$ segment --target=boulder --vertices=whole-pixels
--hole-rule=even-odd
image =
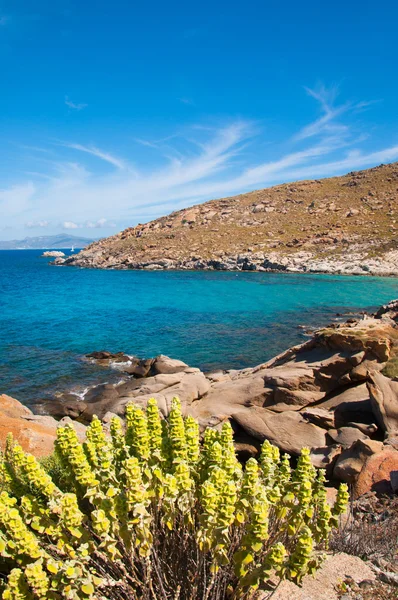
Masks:
[[[267,439],[277,446],[285,452],[295,455],[299,455],[303,447],[313,448],[317,448],[321,446],[326,446],[326,436],[325,431],[313,424],[306,421],[299,413],[292,411],[288,411],[278,414],[266,409],[253,407],[251,408],[237,412],[232,415],[232,419],[249,435],[260,441]]]
[[[147,377],[149,373],[153,363],[153,359],[140,359],[136,360],[132,360],[130,365],[129,365],[123,370],[127,373],[135,377],[140,378]]]
[[[333,429],[335,426],[335,417],[334,412],[322,408],[314,407],[308,407],[300,411],[302,416],[308,421],[325,429]]]
[[[342,447],[337,444],[326,446],[311,449],[310,455],[312,464],[317,468],[326,470],[326,475],[328,478],[332,475],[334,466],[336,462],[342,451]]]
[[[383,443],[381,442],[368,439],[364,440],[358,440],[349,448],[343,451],[337,459],[333,472],[333,478],[337,480],[352,484],[361,471],[367,459],[372,455],[380,453],[383,449]]]
[[[346,425],[350,422],[357,421],[370,424],[374,423],[374,416],[367,386],[363,383],[338,392],[331,397],[322,402],[318,403],[317,407],[334,413],[335,427],[339,428]]]
[[[398,300],[397,299],[390,301],[387,305],[382,305],[375,314],[376,319],[389,319],[394,320],[398,319]]]
[[[314,383],[314,374],[313,369],[306,364],[300,365],[286,363],[288,364],[281,366],[264,370],[264,380],[265,386],[274,389],[278,389],[283,388],[287,390],[296,390],[319,391],[317,387]]]
[[[137,381],[131,380],[116,387],[117,394],[122,397],[129,397],[133,398],[140,395],[155,394],[161,391],[179,384],[182,380],[184,376],[184,372],[158,375],[140,379]],[[134,385],[128,385],[132,383]]]
[[[386,435],[386,437],[398,437],[398,382],[392,380],[377,372],[371,372],[369,375],[368,388],[372,407],[376,420]]]
[[[11,418],[16,419],[20,417],[28,416],[33,414],[32,411],[17,400],[7,395],[3,394],[0,397],[0,411],[2,416]]]
[[[213,384],[204,397],[198,402],[194,402],[190,409],[191,414],[198,419],[202,427],[203,427],[217,416],[220,420],[229,417],[241,407],[256,406],[262,407],[267,398],[274,392],[265,386],[264,379],[261,374],[252,372],[251,374],[245,377],[230,380]]]
[[[78,419],[82,418],[87,408],[87,404],[74,394],[70,394],[66,393],[61,395],[50,402],[43,402],[35,404],[34,408],[36,414],[40,414],[42,415],[47,414],[57,419],[63,418],[65,416],[69,417],[72,419]]]
[[[84,396],[84,402],[87,404],[95,404],[99,406],[106,403],[107,404],[111,402],[116,399],[119,395],[113,384],[104,383],[90,388]]]
[[[387,494],[393,492],[391,481],[391,474],[398,472],[398,451],[390,447],[386,446],[382,451],[369,457],[365,462],[358,476],[354,486],[354,496],[358,497],[367,492],[374,491],[380,494],[384,493]]]
[[[108,351],[94,351],[94,352],[87,354],[86,357],[87,358],[95,360],[106,360],[110,359],[113,355]]]
[[[378,431],[378,427],[375,423],[368,424],[353,422],[348,422],[346,427],[352,427],[357,429],[363,433],[368,436],[370,436],[374,434]]]
[[[367,435],[361,432],[359,429],[351,427],[341,427],[343,428],[329,430],[328,435],[334,442],[340,445],[344,448],[348,448],[352,446],[353,443],[359,440],[369,439]]]
[[[187,368],[189,368],[187,364],[179,360],[170,358],[163,355],[158,355],[154,360],[151,367],[150,371],[150,375],[166,374],[170,374],[177,373],[183,371]]]
[[[237,455],[240,461],[245,462],[251,457],[258,458],[261,448],[261,443],[243,432],[238,432],[234,437],[234,444]]]
[[[350,381],[354,382],[365,381],[367,380],[369,371],[377,371],[382,369],[385,363],[381,363],[375,360],[365,360],[352,369],[350,373],[349,372]]]

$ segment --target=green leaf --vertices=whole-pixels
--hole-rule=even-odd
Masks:
[[[90,583],[86,583],[81,586],[81,589],[85,594],[90,595],[94,594],[94,586]]]

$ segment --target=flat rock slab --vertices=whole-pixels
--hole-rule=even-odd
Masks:
[[[343,553],[339,553],[327,557],[323,565],[314,577],[306,576],[303,581],[301,587],[289,581],[283,581],[272,596],[272,600],[338,600],[338,594],[335,588],[347,577],[351,577],[357,584],[364,580],[375,580],[376,578],[370,567],[363,561],[360,558]],[[264,594],[260,600],[266,600],[270,595]]]
[[[339,444],[344,448],[349,448],[354,443],[359,440],[369,439],[367,435],[363,433],[358,429],[353,427],[342,427],[342,428],[330,430],[328,431],[328,435],[335,443]]]
[[[260,441],[267,439],[277,446],[285,452],[296,455],[300,454],[303,447],[314,448],[326,445],[326,432],[322,429],[311,423],[306,422],[299,413],[292,411],[286,411],[282,413],[274,413],[269,410],[256,407],[233,413],[232,418],[248,434]]]

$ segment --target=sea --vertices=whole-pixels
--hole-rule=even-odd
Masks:
[[[291,346],[307,339],[309,331],[363,310],[370,311],[398,296],[398,279],[394,278],[243,272],[138,271],[98,270],[51,266],[40,250],[0,251],[0,393],[6,393],[33,407],[38,402],[49,401],[56,395],[67,390],[78,393],[91,385],[120,378],[120,373],[94,365],[84,359],[85,354],[99,350],[117,351],[144,358],[165,354],[206,371],[218,369],[237,369],[259,364]]]

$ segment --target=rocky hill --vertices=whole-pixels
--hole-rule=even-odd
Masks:
[[[340,273],[398,275],[398,162],[327,179],[303,181],[285,184],[232,197],[211,201],[172,213],[148,223],[129,228],[116,235],[91,244],[77,255],[66,260],[58,259],[55,263],[87,267],[129,269],[187,269],[304,271]]]

